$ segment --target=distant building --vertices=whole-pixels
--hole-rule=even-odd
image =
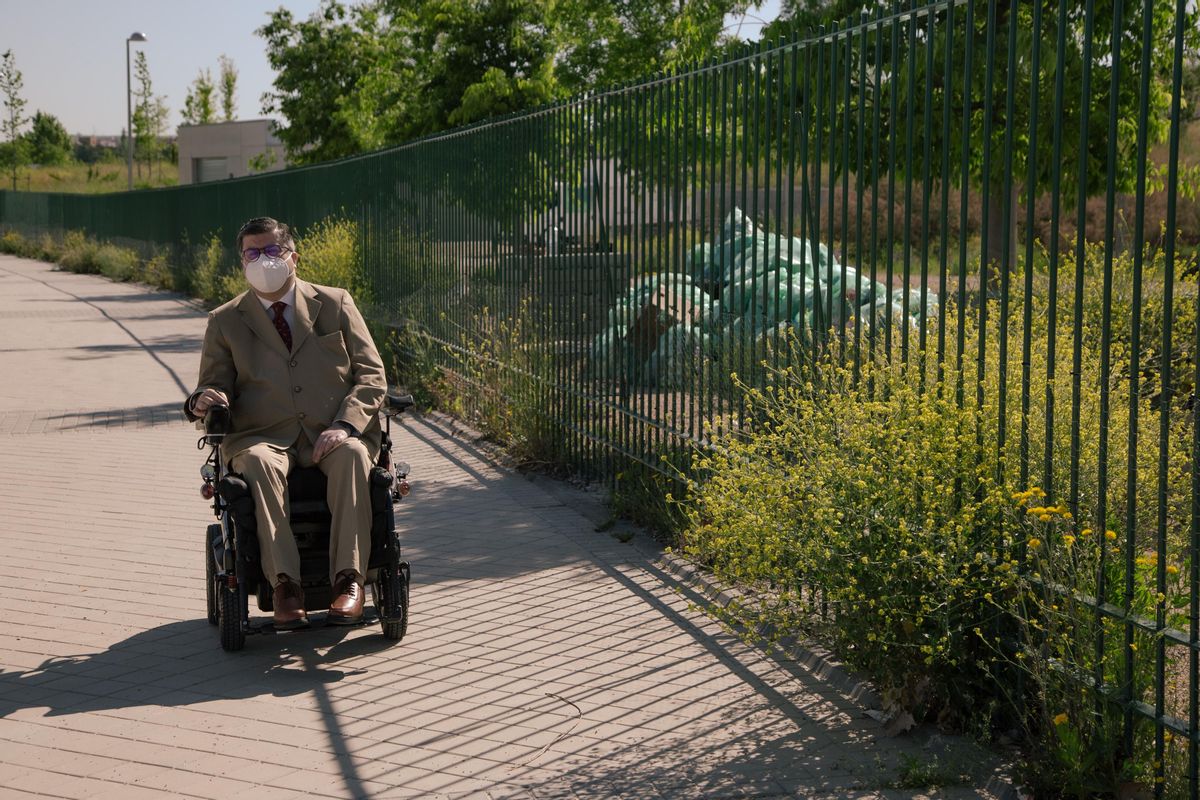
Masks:
[[[268,118],[198,125],[181,125],[178,130],[178,152],[179,184],[206,182],[284,169],[285,164],[285,149],[274,133],[275,123]]]

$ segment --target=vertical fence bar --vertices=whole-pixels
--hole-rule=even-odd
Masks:
[[[838,164],[838,110],[839,84],[838,80],[840,23],[834,21],[829,39],[829,78],[828,91],[829,97],[828,116],[828,206],[827,237],[825,241],[828,256],[826,264],[826,290],[827,294],[826,331],[832,331],[835,318],[834,270],[833,265],[836,254],[834,243],[836,238],[835,224],[836,216],[835,193]],[[844,343],[844,315],[839,308],[836,314],[839,344]],[[842,300],[839,295],[836,300],[840,307]],[[824,74],[821,81],[824,85]]]
[[[1016,245],[1012,238],[1014,225],[1013,137],[1016,126],[1015,115],[1017,16],[1019,10],[1015,4],[1009,6],[1006,16],[1008,39],[1006,62],[1006,86],[1003,149],[1003,168],[1001,184],[1002,215],[1002,238],[1000,268],[1000,304],[998,328],[999,340],[997,394],[997,421],[996,470],[995,477],[998,485],[1002,485],[1006,475],[1007,453],[1008,350],[1010,317],[1009,301],[1011,274],[1014,267],[1013,249]]]
[[[793,22],[788,39],[789,43],[787,50],[788,59],[789,79],[786,83],[788,108],[787,119],[787,215],[784,230],[787,237],[787,256],[794,282],[795,269],[794,265],[796,228],[795,223],[795,190],[797,113],[796,108],[796,97],[799,90],[798,67],[799,35]],[[789,291],[788,319],[794,321],[798,317],[800,321],[794,328],[798,333],[796,340],[798,347],[803,348],[804,329],[803,320],[804,299],[801,295],[799,309],[794,308],[792,299],[795,292]],[[793,364],[793,347],[789,346],[786,350],[786,366],[790,368]],[[783,61],[781,57],[781,76]],[[780,147],[784,147],[781,140]],[[782,155],[780,161],[782,166]]]
[[[1174,382],[1172,355],[1173,351],[1174,292],[1177,228],[1177,195],[1179,179],[1178,165],[1180,142],[1183,50],[1186,9],[1184,0],[1178,0],[1175,12],[1171,80],[1170,126],[1168,140],[1167,208],[1163,247],[1163,309],[1159,411],[1160,411],[1158,477],[1158,525],[1156,549],[1156,584],[1159,598],[1166,596],[1168,488],[1171,427],[1171,410]],[[1155,735],[1156,795],[1163,797],[1165,769],[1165,739],[1162,718],[1165,711],[1166,673],[1166,639],[1160,634],[1167,626],[1165,601],[1159,599],[1156,611],[1156,648]],[[1192,468],[1196,468],[1196,457],[1193,449]],[[1193,594],[1190,604],[1194,609],[1196,600]],[[1196,555],[1194,547],[1191,555],[1194,563]],[[1195,693],[1194,676],[1191,691]],[[1144,227],[1144,219],[1137,222]]]
[[[908,299],[911,288],[912,262],[912,247],[911,224],[913,217],[914,129],[915,119],[916,70],[918,59],[916,16],[917,0],[910,0],[906,26],[905,60],[906,67],[904,139],[905,143],[904,182],[904,215],[902,219],[903,237],[902,264],[901,345],[901,361],[906,367],[909,363],[910,327],[910,311]]]
[[[841,216],[840,223],[840,271],[841,289],[839,335],[841,352],[839,357],[845,359],[847,339],[846,326],[854,320],[848,319],[846,298],[849,297],[847,284],[848,272],[848,244],[851,240],[849,229],[849,217],[850,137],[852,116],[851,85],[853,54],[853,36],[848,22],[843,30],[844,50],[842,109],[842,133],[838,167],[842,180]],[[829,246],[832,253],[834,242],[831,238]],[[853,310],[857,313],[857,301]],[[857,290],[853,295],[857,297]]]
[[[881,123],[883,100],[882,73],[883,65],[883,36],[881,19],[882,9],[877,7],[873,15],[872,26],[874,41],[873,102],[873,114],[871,138],[871,163],[872,167],[871,196],[872,206],[870,240],[870,275],[873,296],[879,282],[879,231],[880,157]],[[890,286],[887,286],[881,304],[878,299],[872,304],[867,359],[872,363],[876,356],[876,347],[880,326],[880,313],[890,317]],[[873,395],[873,385],[868,385],[869,394]],[[889,219],[892,214],[889,207]]]
[[[790,220],[785,221],[783,217],[784,165],[784,93],[786,84],[784,77],[786,50],[780,49],[775,60],[774,71],[767,74],[774,76],[774,112],[775,128],[772,145],[768,150],[768,162],[773,152],[775,164],[774,206],[775,234],[772,240],[775,244],[774,262],[777,287],[779,286],[778,277],[784,274],[790,288],[793,269],[789,256],[786,267],[781,269],[779,263],[784,254],[782,237],[788,236],[787,252],[790,257]],[[773,318],[776,323],[774,334],[775,351],[773,357],[777,363],[781,352],[782,325],[778,324],[781,319],[780,294],[777,288],[775,293]],[[792,293],[789,287],[782,311],[782,317],[790,322],[792,315]]]
[[[1039,144],[1038,133],[1040,80],[1041,76],[1042,4],[1033,4],[1032,48],[1030,74],[1029,135],[1025,197],[1026,205],[1023,314],[1022,334],[1021,422],[1019,448],[1019,471],[1018,488],[1023,491],[1029,489],[1029,462],[1030,456],[1029,419],[1031,400],[1032,332],[1033,316],[1034,230],[1035,189],[1038,183],[1038,156]]]
[[[864,248],[863,231],[865,182],[864,167],[865,152],[867,64],[866,50],[868,25],[860,18],[858,28],[858,84],[856,96],[856,107],[857,111],[855,185],[856,195],[855,254],[856,274],[853,382],[856,387],[861,379],[862,343],[864,280]],[[872,308],[876,301],[873,284],[865,294],[872,299]]]
[[[1131,315],[1129,369],[1129,426],[1127,443],[1126,528],[1123,546],[1125,558],[1125,593],[1123,607],[1127,614],[1132,611],[1135,585],[1135,570],[1137,515],[1137,490],[1141,363],[1142,276],[1144,252],[1144,213],[1147,190],[1147,170],[1144,156],[1148,146],[1148,102],[1150,87],[1150,45],[1153,28],[1152,7],[1147,4],[1142,7],[1143,37],[1141,58],[1138,68],[1141,79],[1139,88],[1140,110],[1138,115],[1136,152],[1142,157],[1137,160]],[[1132,754],[1134,745],[1134,719],[1131,703],[1136,695],[1134,664],[1134,626],[1127,621],[1124,626],[1123,673],[1120,698],[1126,703],[1123,728],[1124,753]]]
[[[932,149],[933,76],[935,67],[934,36],[935,25],[934,8],[930,7],[925,10],[925,54],[923,115],[922,132],[924,142],[921,180],[922,190],[921,213],[920,272],[919,300],[920,304],[919,351],[920,385],[923,391],[926,382],[927,370],[929,282],[929,256]]]
[[[1056,389],[1058,286],[1058,268],[1061,249],[1060,212],[1062,168],[1062,139],[1064,124],[1053,125],[1052,148],[1051,199],[1051,243],[1049,254],[1047,293],[1047,334],[1045,390],[1045,429],[1042,480],[1042,488],[1048,501],[1054,497],[1054,435]],[[1064,73],[1066,65],[1066,3],[1061,3],[1057,20],[1057,31],[1054,98],[1052,109],[1062,109],[1064,100]]]
[[[1079,479],[1081,386],[1082,372],[1082,341],[1086,258],[1087,184],[1090,129],[1091,85],[1093,53],[1092,44],[1095,21],[1094,0],[1088,0],[1085,7],[1080,109],[1079,155],[1077,181],[1077,224],[1076,229],[1072,369],[1071,445],[1070,478],[1068,500],[1074,517],[1079,517]]]
[[[895,193],[898,127],[898,80],[895,74],[899,67],[899,21],[893,19],[889,26],[891,31],[889,68],[890,78],[888,83],[889,106],[887,135],[888,141],[887,229],[886,240],[886,276],[885,283],[890,297],[894,289],[895,243],[896,239],[895,220]],[[892,356],[894,314],[890,304],[886,307],[883,337],[884,341],[884,359],[890,363]],[[893,16],[898,16],[900,7],[898,1],[892,5]]]
[[[1108,465],[1111,340],[1115,206],[1117,158],[1119,92],[1121,80],[1121,36],[1124,25],[1122,0],[1114,0],[1112,40],[1112,59],[1109,90],[1110,94],[1108,129],[1107,170],[1105,209],[1105,228],[1101,334],[1098,397],[1099,405],[1099,428],[1096,509],[1092,524],[1101,531],[1106,530],[1105,521],[1108,516]],[[1107,601],[1107,538],[1102,535],[1097,538],[1099,549],[1096,596],[1098,604],[1093,618],[1096,632],[1093,647],[1094,668],[1092,678],[1097,689],[1102,690],[1105,684],[1104,667],[1104,651],[1105,637],[1099,604]],[[1097,693],[1096,702],[1097,715],[1102,713],[1102,699]],[[1027,288],[1027,306],[1031,297]]]
[[[946,347],[946,311],[950,306],[948,297],[949,239],[949,201],[951,181],[950,143],[953,93],[954,13],[956,5],[953,1],[946,5],[944,72],[943,76],[942,147],[940,199],[939,271],[938,288],[937,378],[940,392],[944,392]],[[960,237],[966,234],[960,230]]]

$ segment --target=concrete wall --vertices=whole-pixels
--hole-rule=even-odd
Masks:
[[[226,159],[219,178],[240,177],[263,171],[281,170],[285,165],[285,152],[282,144],[273,132],[274,122],[268,118],[201,125],[181,125],[178,130],[179,166],[179,184],[190,184],[202,181],[197,169],[202,159]],[[250,160],[267,152],[274,153],[274,162],[267,170],[254,170],[250,165]],[[220,162],[208,161],[209,166],[216,166]],[[210,175],[208,179],[217,179],[218,175]]]

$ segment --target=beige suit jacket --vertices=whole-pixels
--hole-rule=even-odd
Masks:
[[[226,458],[263,441],[283,448],[292,446],[303,433],[310,442],[337,420],[356,428],[372,453],[378,453],[381,435],[377,416],[387,392],[383,363],[364,320],[347,291],[297,280],[291,353],[287,349],[262,303],[249,290],[209,313],[196,391],[185,405],[189,419],[198,419],[190,410],[190,399],[207,388],[219,389],[230,398],[233,428],[221,447]]]

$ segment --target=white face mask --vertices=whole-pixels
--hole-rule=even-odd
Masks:
[[[244,273],[249,284],[258,292],[262,294],[271,294],[280,290],[286,283],[291,273],[290,262],[284,258],[275,258],[262,253],[257,260],[244,265]]]

